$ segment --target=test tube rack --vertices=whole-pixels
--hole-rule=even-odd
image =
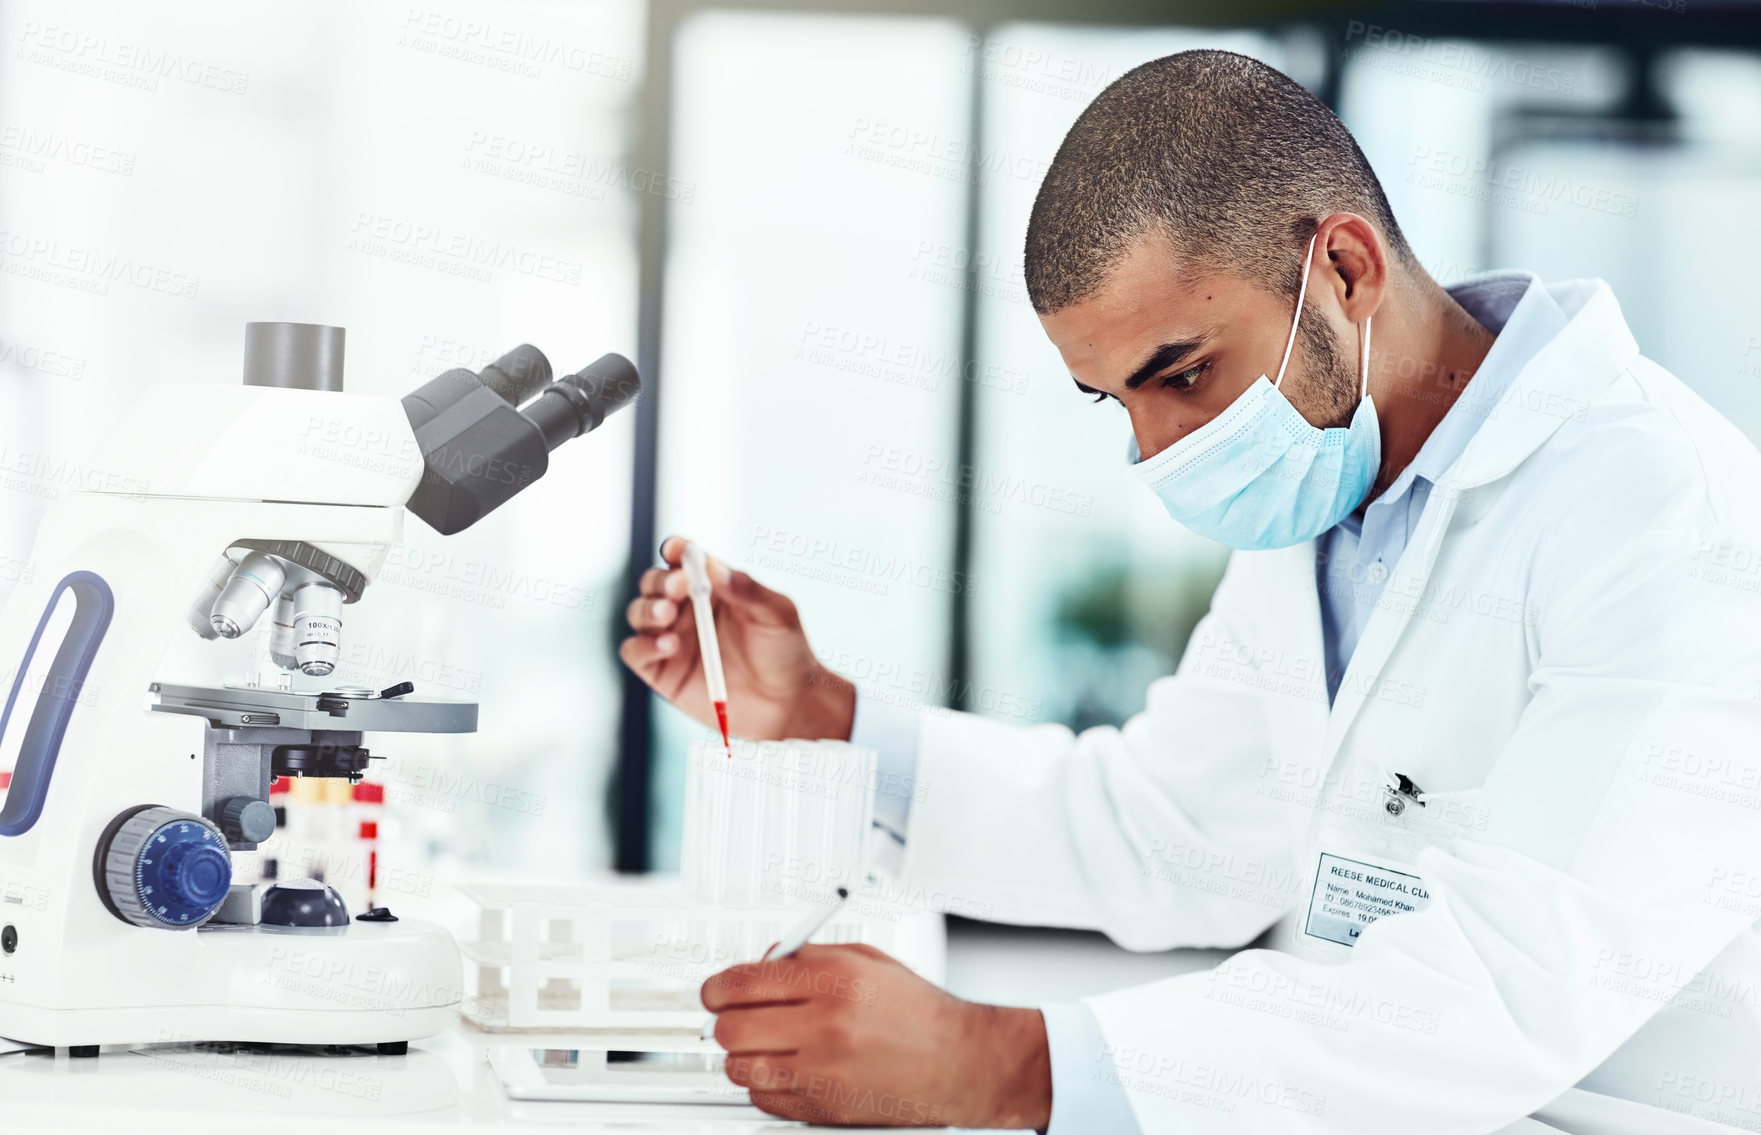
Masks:
[[[873,895],[868,888],[877,758],[875,750],[832,741],[734,741],[730,751],[706,738],[688,752],[680,878],[652,877],[586,885],[464,884],[458,890],[479,907],[477,939],[460,944],[477,988],[465,1000],[464,1015],[484,1030],[697,1029],[708,1017],[699,1000],[701,981],[735,963],[756,960],[812,909],[831,903],[841,886],[853,897],[813,938],[818,944],[865,943],[890,952],[935,981],[943,965],[941,918]]]
[[[731,965],[757,959],[801,918],[804,907],[733,907],[704,902],[673,877],[652,877],[576,885],[460,884],[458,892],[478,906],[478,937],[460,944],[475,990],[467,990],[462,1013],[485,1031],[638,1030],[696,1030],[708,1017],[698,998],[702,980]],[[940,921],[930,931],[934,954],[925,952],[923,922],[839,913],[815,937],[815,943],[865,943],[898,954],[902,945],[927,969],[940,970]]]

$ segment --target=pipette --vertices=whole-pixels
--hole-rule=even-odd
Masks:
[[[696,625],[701,659],[708,693],[716,714],[727,755],[731,760],[731,745],[729,735],[727,711],[727,692],[711,604],[710,586],[704,550],[694,542],[687,542],[682,558]]]
[[[802,920],[781,940],[766,951],[759,961],[782,960],[792,956],[808,943],[811,937],[835,914],[841,909],[849,894],[847,887],[839,886],[836,890],[836,900],[826,907],[810,913]],[[716,1018],[712,1017],[700,1030],[700,1040],[710,1040],[714,1038]]]

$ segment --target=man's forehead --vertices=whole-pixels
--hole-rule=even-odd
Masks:
[[[1077,303],[1041,318],[1047,331],[1062,350],[1079,349],[1107,352],[1136,349],[1154,338],[1146,350],[1162,342],[1196,340],[1210,336],[1227,323],[1231,309],[1247,290],[1244,282],[1225,273],[1195,269],[1174,256],[1164,243],[1158,246],[1139,246],[1117,263],[1100,288]]]
[[[1256,287],[1242,276],[1183,256],[1165,237],[1150,236],[1134,241],[1097,290],[1071,306],[1042,317],[1042,323],[1079,387],[1119,391],[1146,366],[1166,367],[1187,359],[1207,345],[1254,305]]]
[[[1107,272],[1093,298],[1105,298],[1122,307],[1130,307],[1153,301],[1215,302],[1229,298],[1250,288],[1250,283],[1239,275],[1231,273],[1206,259],[1185,254],[1166,236],[1148,234],[1133,241]]]

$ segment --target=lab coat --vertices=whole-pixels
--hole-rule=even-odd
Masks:
[[[1120,728],[1015,727],[967,714],[924,715],[903,877],[1004,922],[1100,929],[1131,950],[1250,945],[1219,967],[1089,999],[1108,1048],[1092,1073],[1124,1088],[1145,1133],[1340,1132],[1353,1135],[1555,1131],[1655,1135],[1761,1124],[1761,952],[1752,929],[1761,899],[1761,455],[1732,425],[1639,351],[1605,283],[1575,281],[1548,287],[1569,322],[1521,371],[1434,491],[1366,626],[1331,707],[1326,692],[1313,545],[1235,555],[1175,674],[1150,685],[1144,710]],[[1389,792],[1404,774],[1419,798]]]

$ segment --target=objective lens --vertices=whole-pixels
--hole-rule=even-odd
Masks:
[[[293,595],[284,591],[279,596],[274,613],[269,646],[269,653],[272,661],[279,668],[290,672],[298,669],[293,626]]]
[[[210,570],[188,608],[188,622],[192,629],[203,639],[212,640],[216,635],[210,620],[213,607],[235,568],[234,562],[222,554]]]
[[[210,624],[215,633],[226,639],[235,639],[250,629],[268,606],[275,600],[285,580],[285,573],[279,562],[265,553],[253,551],[241,560],[230,576],[211,610]]]
[[[322,677],[332,673],[339,656],[343,596],[338,588],[326,582],[305,584],[292,592],[292,637],[298,669],[307,676]]]

